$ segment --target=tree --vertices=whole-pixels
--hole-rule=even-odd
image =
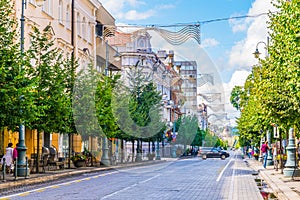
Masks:
[[[131,68],[127,74],[126,80],[128,83],[127,85],[120,81],[118,85],[114,90],[112,102],[113,106],[113,112],[117,121],[118,125],[123,133],[127,134],[126,138],[132,141],[137,140],[137,155],[136,160],[138,161],[141,159],[142,147],[141,143],[143,139],[147,141],[152,137],[157,139],[157,134],[161,134],[162,130],[165,126],[161,119],[161,104],[160,106],[161,95],[157,91],[155,86],[150,80],[148,76],[143,73],[143,68],[140,66],[138,61],[135,66]]]
[[[0,118],[0,128],[5,126],[13,131],[17,129],[19,125],[25,121],[29,121],[31,116],[32,100],[28,97],[31,95],[27,95],[31,92],[31,84],[30,77],[26,74],[28,68],[26,64],[26,60],[23,59],[23,55],[21,55],[20,48],[20,44],[14,41],[19,41],[16,37],[17,35],[16,30],[17,24],[14,18],[13,2],[7,0],[0,0],[0,5],[1,9],[0,16],[1,19],[0,24],[0,90],[0,105],[1,109]]]
[[[183,144],[184,146],[184,152],[186,152],[186,145],[191,145],[194,140],[196,137],[198,126],[198,120],[196,116],[192,115],[187,115],[189,116],[184,116],[182,117],[180,125],[179,124],[178,134],[176,137],[176,143]]]
[[[122,138],[120,129],[117,123],[117,120],[113,112],[113,107],[112,100],[114,89],[116,86],[120,77],[120,75],[108,76],[104,76],[103,74],[99,74],[100,81],[98,81],[96,91],[96,110],[99,124],[102,129],[102,130],[106,137],[110,138],[119,137],[117,138]]]
[[[31,35],[31,44],[29,49],[26,53],[27,58],[30,62],[31,66],[29,70],[32,83],[34,84],[32,88],[30,98],[34,98],[34,104],[31,111],[35,116],[34,120],[29,121],[26,125],[33,129],[37,129],[39,132],[43,131],[47,133],[58,132],[63,132],[65,129],[65,120],[70,113],[71,112],[68,99],[66,80],[70,72],[66,66],[68,64],[67,59],[64,59],[60,51],[54,47],[54,41],[51,36],[50,29],[46,29],[41,33],[35,26]]]
[[[262,134],[264,130],[272,129],[271,123],[278,124],[280,128],[287,130],[292,126],[299,126],[300,96],[299,76],[300,72],[299,68],[300,58],[299,38],[300,28],[298,24],[298,20],[300,11],[299,1],[294,0],[290,1],[279,0],[275,0],[271,2],[281,12],[271,13],[269,15],[268,27],[270,30],[271,41],[268,47],[268,52],[269,56],[265,59],[260,59],[259,66],[254,67],[250,78],[250,75],[244,86],[245,92],[247,86],[251,85],[248,97],[241,97],[241,102],[245,103],[242,109],[241,117],[238,120],[238,128],[241,135],[245,140],[249,139],[256,138]]]
[[[121,81],[115,89],[113,97],[113,110],[115,117],[116,115],[117,122],[121,130],[130,136],[136,138],[148,138],[154,136],[158,133],[165,127],[161,119],[160,109],[161,109],[160,105],[161,95],[159,94],[151,81],[149,81],[149,77],[145,76],[142,71],[143,70],[138,64],[128,72],[128,77],[129,85],[125,86]]]
[[[235,109],[240,110],[240,103],[241,95],[243,91],[242,92],[242,87],[240,86],[235,86],[232,91],[231,94],[230,101],[234,108],[237,108]]]
[[[73,99],[73,113],[76,129],[81,136],[83,140],[87,140],[91,136],[100,136],[100,127],[98,121],[96,106],[96,92],[97,86],[100,81],[100,74],[95,70],[90,63],[85,69],[85,67],[79,71],[75,83],[73,91],[74,98]]]
[[[281,12],[270,13],[270,19],[269,23],[270,35],[272,39],[268,50],[269,58],[261,61],[263,73],[262,74],[262,83],[261,88],[265,93],[265,95],[260,96],[259,100],[263,103],[267,115],[271,122],[275,123],[287,128],[299,123],[300,99],[300,88],[299,81],[300,71],[299,67],[300,59],[300,54],[299,39],[297,36],[300,32],[299,24],[297,19],[300,17],[300,5],[299,1],[293,0],[289,2],[281,0],[273,1],[273,5],[278,8]]]

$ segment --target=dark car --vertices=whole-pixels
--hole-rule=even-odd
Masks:
[[[208,158],[221,158],[223,160],[230,156],[231,155],[227,152],[219,148],[212,148],[208,151],[206,151],[204,150],[200,152],[199,156],[201,156],[203,160],[207,159]]]

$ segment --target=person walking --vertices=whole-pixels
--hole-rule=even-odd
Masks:
[[[272,150],[273,159],[274,165],[274,170],[275,168],[277,172],[278,170],[278,163],[277,154],[278,148],[277,147],[277,143],[276,141],[273,145]]]
[[[266,170],[267,157],[269,148],[268,143],[268,141],[264,141],[266,142],[262,145],[261,149],[263,157],[263,166]]]
[[[253,158],[252,157],[252,148],[250,146],[248,149],[248,153],[247,151],[249,159]]]
[[[3,166],[4,160],[5,157],[5,163],[7,168],[6,168],[9,173],[11,172],[11,169],[12,171],[14,167],[13,162],[13,154],[14,148],[12,147],[13,145],[12,143],[8,143],[8,146],[6,148],[6,152],[2,159],[1,158],[1,163]]]
[[[17,152],[18,143],[17,143],[15,148],[13,150],[13,159],[16,163],[16,160],[18,156],[18,150]]]

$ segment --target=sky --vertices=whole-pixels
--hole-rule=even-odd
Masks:
[[[112,15],[116,20],[116,26],[126,25],[153,26],[158,27],[168,25],[167,31],[179,31],[182,27],[172,25],[185,24],[200,24],[200,31],[201,45],[191,38],[183,44],[174,46],[168,43],[155,32],[150,33],[152,37],[151,42],[153,50],[165,49],[174,51],[178,59],[195,60],[198,66],[198,73],[203,74],[213,74],[215,79],[215,84],[202,86],[197,92],[207,93],[222,92],[222,101],[225,105],[225,111],[230,119],[227,125],[235,125],[235,118],[240,114],[229,104],[230,92],[235,85],[242,85],[249,74],[253,65],[257,64],[258,60],[254,58],[253,53],[259,41],[267,43],[268,31],[267,26],[268,17],[266,13],[275,11],[271,4],[270,0],[165,0],[99,0],[102,4]],[[264,43],[260,43],[258,47],[262,57],[266,52]]]

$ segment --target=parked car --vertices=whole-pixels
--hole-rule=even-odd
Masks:
[[[223,160],[230,156],[231,155],[227,152],[218,147],[210,147],[206,148],[208,147],[203,147],[199,149],[198,154],[199,157],[202,157],[203,161],[204,160],[208,158],[219,158]]]

